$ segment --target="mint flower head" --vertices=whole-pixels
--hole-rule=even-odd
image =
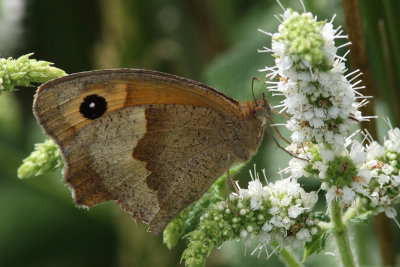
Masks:
[[[214,247],[218,247],[227,240],[241,240],[246,246],[250,246],[254,241],[258,243],[252,252],[260,254],[265,250],[269,256],[268,249],[272,247],[279,251],[286,246],[303,247],[305,243],[312,241],[313,237],[319,233],[318,220],[314,217],[312,210],[317,201],[316,192],[306,193],[294,179],[283,179],[263,186],[256,172],[253,180],[249,182],[247,189],[239,189],[239,194],[231,194],[231,207],[234,212],[233,214],[225,201],[221,201],[210,208],[202,215],[197,229],[186,236],[189,240],[188,248],[184,252],[182,256],[187,266],[204,266],[207,257]]]
[[[306,158],[310,161],[306,162],[296,158],[291,159],[290,164],[283,172],[290,173],[290,177],[295,179],[299,177],[312,175],[321,181],[321,189],[326,191],[326,199],[328,204],[335,200],[340,202],[345,207],[355,206],[358,198],[363,198],[363,209],[370,211],[376,214],[384,212],[386,216],[393,219],[400,225],[395,218],[397,214],[393,206],[400,202],[400,129],[396,128],[391,128],[388,132],[383,146],[375,141],[365,132],[364,142],[368,142],[368,144],[362,144],[348,138],[344,146],[337,146],[332,149],[323,144],[310,144],[293,153],[299,154],[302,158]]]
[[[289,173],[291,178],[308,177],[313,176],[321,182],[321,189],[326,191],[326,198],[328,204],[334,200],[340,199],[346,207],[354,204],[358,193],[362,193],[368,185],[369,181],[371,180],[372,174],[370,170],[364,165],[367,159],[367,152],[365,146],[347,137],[345,145],[339,146],[335,146],[332,150],[329,145],[321,144],[314,144],[310,143],[292,152],[298,154],[301,158],[305,158],[309,161],[304,161],[297,158],[290,159],[289,166],[281,172]]]
[[[370,140],[370,143],[367,147],[367,160],[363,167],[369,170],[371,174],[371,178],[368,182],[368,186],[360,194],[369,201],[366,202],[370,209],[377,213],[384,212],[387,217],[394,219],[400,228],[400,226],[395,217],[397,216],[396,211],[393,206],[400,202],[400,163],[400,128],[390,128],[383,146],[380,145],[375,141]]]
[[[276,107],[290,114],[291,118],[287,121],[286,126],[292,133],[291,137],[294,142],[301,146],[304,142],[325,143],[331,145],[342,145],[349,134],[353,125],[360,121],[368,119],[362,116],[358,108],[366,103],[365,100],[359,103],[355,100],[365,98],[357,90],[364,87],[355,87],[360,82],[350,83],[359,76],[358,71],[344,75],[347,70],[343,62],[346,59],[335,54],[340,47],[335,47],[334,39],[347,38],[338,28],[334,29],[332,22],[318,21],[309,13],[300,14],[288,8],[281,16],[283,20],[277,33],[262,32],[272,37],[272,48],[265,48],[259,52],[269,52],[274,56],[276,65],[262,70],[268,72],[266,78],[273,79],[279,77],[280,81],[269,81],[268,89],[276,95],[281,95],[285,97],[281,104]],[[355,76],[348,80],[351,75]]]

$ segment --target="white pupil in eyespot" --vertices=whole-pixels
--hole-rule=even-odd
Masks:
[[[94,108],[95,107],[95,103],[93,102],[91,102],[89,106],[90,108]]]

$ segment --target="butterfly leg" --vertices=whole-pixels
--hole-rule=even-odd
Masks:
[[[272,110],[272,112],[281,116],[289,120],[291,118],[289,116],[285,114],[278,111]]]
[[[287,144],[291,144],[287,139],[283,137],[278,128],[276,125],[273,125],[274,128],[277,133],[279,137],[280,138],[284,140]],[[284,149],[285,151],[286,152],[290,154],[290,155],[299,159],[306,160],[302,158],[300,158],[296,156]],[[272,112],[277,113],[288,119],[290,118],[286,115],[275,111]],[[277,143],[278,147],[282,148],[275,138],[270,134],[273,138],[276,143]],[[271,118],[268,120],[273,124],[273,122]],[[303,149],[304,151],[304,147],[302,143]],[[310,160],[307,157],[308,161]],[[304,154],[306,154],[305,151]]]
[[[278,148],[282,149],[285,152],[291,156],[298,159],[303,160],[308,162],[308,160],[297,156],[291,152],[287,150],[283,147],[280,144],[273,134],[271,132],[267,126],[266,128],[265,128],[267,132],[272,138],[276,144]]]
[[[274,128],[277,133],[279,137],[280,138],[286,142],[288,144],[292,144],[284,137],[283,137],[278,128],[276,125],[271,126],[274,127]],[[270,118],[270,122],[273,123],[273,122]]]
[[[232,209],[230,198],[230,183],[232,184],[237,194],[239,194],[239,191],[236,185],[232,179],[230,175],[230,160],[231,154],[232,153],[228,152],[227,159],[227,178],[226,182],[227,200],[227,204],[229,209],[232,214],[238,215],[238,213]]]

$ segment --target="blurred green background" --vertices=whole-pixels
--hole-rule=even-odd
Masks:
[[[93,69],[125,67],[153,69],[201,81],[239,100],[251,100],[251,81],[253,77],[263,78],[264,74],[257,71],[265,66],[274,64],[271,55],[257,53],[257,49],[270,45],[270,39],[256,30],[260,28],[271,33],[277,30],[278,20],[273,16],[281,12],[279,5],[273,0],[217,0],[111,0],[0,0],[0,57],[16,57],[34,51],[34,58],[54,62],[56,66],[70,73]],[[153,237],[143,224],[137,225],[113,203],[106,203],[93,208],[89,211],[75,207],[68,189],[63,183],[59,172],[27,180],[19,180],[15,174],[22,160],[32,151],[34,143],[41,142],[45,139],[32,114],[31,108],[35,88],[21,88],[16,93],[0,95],[0,266],[179,266],[180,256],[184,248],[184,242],[170,252],[163,244],[160,237]],[[399,99],[393,96],[396,92],[396,75],[400,61],[388,60],[395,58],[384,54],[393,50],[393,41],[378,22],[389,16],[381,1],[363,1],[363,14],[366,24],[368,46],[378,104],[378,113],[391,117],[394,125],[399,121],[396,111]],[[258,258],[250,255],[251,249],[246,250],[240,242],[231,242],[214,251],[208,261],[207,266],[283,266],[274,255],[267,263],[265,254]],[[276,171],[287,166],[288,156],[277,149],[267,135],[261,148],[253,159],[259,169],[266,168],[270,180],[277,179]],[[380,260],[372,226],[368,224],[356,227],[357,247],[362,265],[379,266]],[[321,19],[330,19],[336,13],[335,26],[344,25],[341,0],[304,0],[306,7]],[[306,266],[336,266],[335,257],[323,254],[310,257]],[[281,1],[286,6],[302,11],[299,1]],[[239,175],[241,184],[245,185],[249,175],[245,171]],[[304,181],[306,189],[315,189],[318,184]],[[397,247],[400,247],[398,236],[399,229],[395,229]],[[335,252],[334,245],[329,241],[329,251]],[[275,105],[280,99],[270,98]],[[274,121],[279,122],[283,118],[277,117]]]

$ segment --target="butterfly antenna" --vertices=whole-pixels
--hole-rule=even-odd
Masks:
[[[257,101],[255,97],[254,90],[254,82],[255,80],[260,81],[257,77],[253,77],[252,82],[252,92],[253,98],[256,104],[257,102]]]
[[[264,87],[266,84],[266,79],[265,79],[259,91],[258,97],[259,96],[260,98],[263,92],[262,91]]]
[[[264,103],[264,107],[268,110],[266,110],[269,116],[269,119],[272,123],[271,117],[273,113],[273,111],[269,102],[267,98],[266,97],[264,92],[262,92],[263,101]]]

